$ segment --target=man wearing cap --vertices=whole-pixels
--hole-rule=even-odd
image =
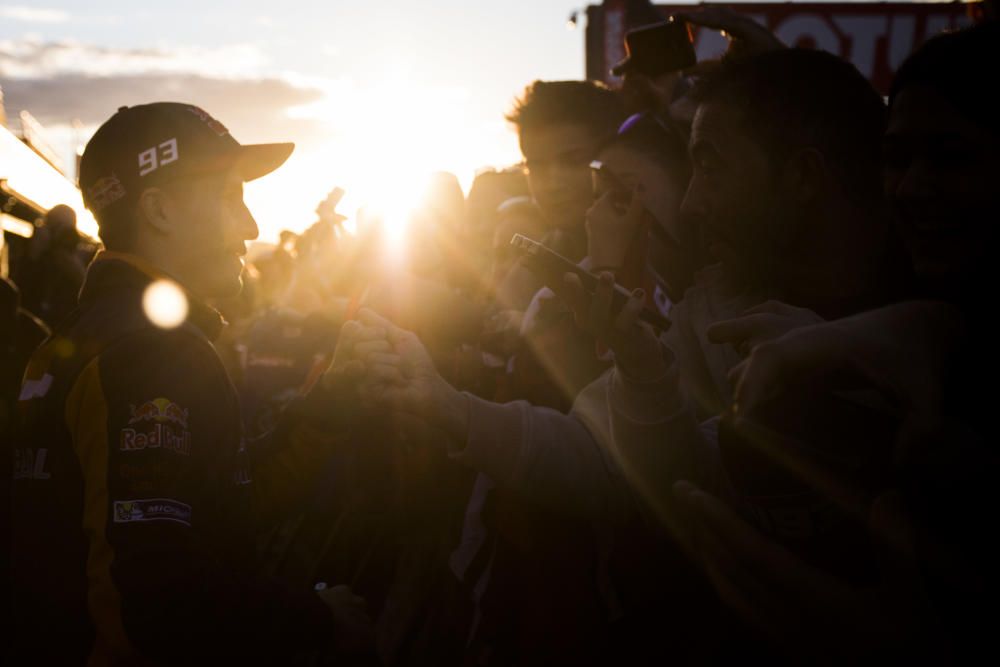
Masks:
[[[89,267],[78,307],[33,356],[19,395],[24,427],[15,445],[13,560],[17,651],[30,664],[176,664],[290,661],[295,654],[323,650],[330,638],[342,648],[367,630],[360,600],[340,586],[332,593],[292,589],[261,574],[253,547],[260,517],[302,484],[298,469],[314,468],[322,452],[300,446],[290,437],[270,461],[243,440],[237,396],[211,343],[224,323],[205,300],[238,293],[245,242],[257,237],[257,225],[243,201],[243,183],[276,170],[292,153],[293,144],[240,145],[222,124],[197,107],[175,102],[123,107],[94,134],[82,157],[79,179],[85,202],[96,217],[105,249]],[[284,477],[268,474],[280,466]]]
[[[665,114],[675,97],[677,86],[681,79],[681,71],[696,64],[695,53],[686,24],[682,21],[669,20],[633,29],[626,33],[625,40],[626,57],[612,68],[612,74],[624,78],[622,92],[626,106],[631,114],[646,111]]]

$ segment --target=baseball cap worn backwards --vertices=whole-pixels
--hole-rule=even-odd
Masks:
[[[233,138],[226,127],[199,107],[189,104],[170,102],[159,102],[131,107],[122,107],[98,129],[87,145],[80,162],[79,183],[85,204],[95,215],[117,202],[134,201],[145,188],[166,183],[185,177],[217,173],[233,168],[237,169],[245,181],[256,179],[276,169],[287,160],[294,148],[294,143],[242,145]]]

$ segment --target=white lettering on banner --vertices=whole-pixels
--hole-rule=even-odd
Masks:
[[[141,152],[138,156],[138,161],[140,169],[139,175],[144,176],[164,165],[176,161],[179,157],[178,153],[177,138],[172,138],[156,147],[152,147]]]
[[[938,16],[929,16],[926,21],[925,34],[928,37],[938,34],[952,27],[952,18],[946,15],[940,15]]]
[[[625,13],[623,8],[614,10],[608,11],[605,18],[606,24],[606,29],[604,37],[605,41],[604,48],[607,60],[608,69],[622,60],[625,54],[623,41],[623,37],[625,30]]]
[[[916,17],[902,15],[893,17],[890,23],[888,56],[890,69],[894,71],[898,68],[913,49],[915,37]]]
[[[887,26],[886,16],[860,16],[833,17],[833,22],[849,38],[850,50],[847,57],[865,77],[871,79],[875,72],[876,42],[885,34]]]
[[[836,54],[841,54],[840,40],[838,36],[822,16],[813,14],[804,14],[790,17],[778,25],[773,32],[779,40],[788,46],[793,47],[803,40],[812,40],[816,48]]]
[[[699,62],[716,58],[723,54],[728,47],[728,40],[719,32],[711,30],[698,30],[695,47],[696,57]]]
[[[737,6],[737,11],[768,29],[785,45],[825,50],[851,62],[883,94],[888,92],[893,74],[912,51],[926,40],[945,30],[961,28],[971,24],[982,2],[963,4],[952,2],[931,3],[915,2],[860,3],[854,2],[807,2],[800,3],[776,2],[751,2]],[[610,66],[620,60],[625,32],[625,1],[606,0],[603,20],[598,25],[601,31],[597,39],[588,38],[588,59]],[[695,53],[699,61],[716,59],[727,50],[728,41],[719,31],[695,26]],[[656,3],[665,16],[690,9],[690,5]],[[598,74],[610,83],[617,83],[606,70]]]

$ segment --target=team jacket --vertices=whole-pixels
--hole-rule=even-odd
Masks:
[[[12,561],[15,587],[16,651],[26,664],[108,664],[261,662],[322,644],[331,632],[330,612],[312,591],[292,591],[260,573],[253,544],[263,508],[303,481],[295,477],[296,464],[309,468],[308,455],[292,446],[267,460],[244,445],[239,404],[233,388],[210,342],[223,326],[219,314],[191,297],[185,324],[167,331],[149,323],[141,306],[144,289],[158,274],[135,257],[105,252],[90,267],[77,309],[34,355],[26,373],[19,401],[23,426],[15,445]]]

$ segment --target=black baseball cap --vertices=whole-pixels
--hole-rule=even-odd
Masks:
[[[697,62],[687,23],[672,18],[667,21],[645,26],[628,31],[625,38],[626,57],[612,68],[612,74],[620,76],[628,72],[633,72],[654,76],[691,67]]]
[[[79,184],[86,207],[96,215],[117,202],[134,201],[145,188],[166,183],[183,177],[219,173],[233,168],[238,169],[244,181],[256,179],[276,169],[287,160],[294,148],[293,143],[243,145],[234,139],[227,128],[198,106],[174,102],[157,102],[133,107],[122,107],[98,129],[85,148],[79,167]]]

